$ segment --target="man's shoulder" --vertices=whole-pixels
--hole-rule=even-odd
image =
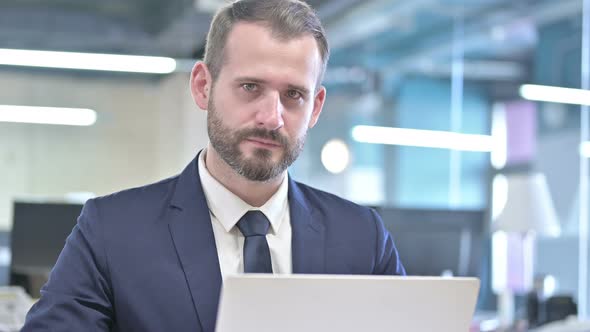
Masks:
[[[381,220],[377,213],[369,207],[358,204],[349,200],[328,192],[314,188],[304,184],[296,183],[301,195],[304,197],[310,210],[310,215],[311,219],[320,224],[328,231],[328,236],[334,241],[334,246],[349,246],[350,241],[361,241],[357,243],[373,243],[382,229]],[[356,250],[365,250],[355,246]]]
[[[179,174],[153,183],[137,187],[126,189],[106,195],[97,197],[92,200],[97,207],[104,209],[120,209],[131,210],[135,208],[148,209],[157,207],[169,203],[171,196],[178,181]]]
[[[325,213],[331,212],[344,213],[355,213],[368,214],[371,210],[370,208],[351,201],[332,193],[327,192],[299,182],[295,182],[297,188],[305,198],[309,204],[313,206],[316,209],[324,212]]]

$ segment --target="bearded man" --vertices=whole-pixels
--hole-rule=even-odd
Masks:
[[[204,62],[196,62],[191,74],[190,87],[196,106],[206,111],[210,142],[178,176],[156,183],[88,201],[53,270],[39,300],[28,314],[24,331],[192,331],[214,331],[221,284],[225,276],[240,273],[401,274],[405,273],[392,239],[375,211],[294,181],[286,171],[303,149],[307,131],[317,123],[326,97],[326,90],[321,84],[329,55],[324,29],[314,11],[304,2],[296,0],[241,0],[225,6],[215,16],[208,35]]]

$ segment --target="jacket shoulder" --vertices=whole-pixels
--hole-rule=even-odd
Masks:
[[[298,188],[310,205],[316,210],[318,210],[324,214],[336,213],[341,214],[352,213],[352,216],[358,216],[369,217],[372,209],[366,206],[361,205],[336,195],[310,186],[299,182],[295,182]]]
[[[112,216],[121,215],[121,212],[125,211],[124,215],[135,214],[135,213],[144,214],[155,209],[160,209],[169,205],[171,197],[178,181],[178,175],[151,184],[127,189],[92,199],[94,203],[101,215]]]

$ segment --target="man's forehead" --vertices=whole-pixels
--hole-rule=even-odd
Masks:
[[[289,39],[277,39],[269,27],[259,23],[241,22],[233,27],[228,37],[224,53],[224,67],[231,67],[230,76],[251,76],[259,69],[274,65],[273,69],[286,72],[290,70],[297,76],[309,74],[311,80],[315,80],[321,69],[321,56],[315,39],[311,34],[307,34]]]

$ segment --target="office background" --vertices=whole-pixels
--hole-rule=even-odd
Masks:
[[[430,240],[427,234],[444,233],[471,234],[469,250],[451,247],[457,238],[448,236],[438,261],[449,261],[449,272],[475,274],[484,280],[479,308],[495,310],[497,300],[491,286],[492,220],[501,208],[502,190],[494,186],[499,176],[544,174],[561,233],[537,237],[535,275],[552,275],[557,282],[557,291],[579,297],[579,212],[589,204],[583,185],[590,153],[585,151],[581,117],[584,111],[580,105],[526,100],[521,91],[523,83],[586,89],[590,77],[583,75],[587,46],[583,46],[584,1],[580,0],[310,0],[324,22],[333,51],[325,81],[329,96],[317,127],[310,131],[304,152],[291,169],[291,175],[303,182],[380,209],[400,245],[414,235],[416,246],[404,245],[410,265],[426,270],[435,263],[414,252]],[[5,269],[0,280],[7,284],[10,261],[9,239],[15,215],[14,202],[80,201],[92,194],[101,195],[155,181],[178,173],[207,142],[206,114],[196,108],[188,90],[188,72],[194,60],[202,56],[205,36],[213,11],[225,1],[208,0],[42,1],[0,0],[0,49],[37,50],[158,56],[176,59],[176,70],[165,74],[153,74],[79,70],[7,65],[5,52],[0,55],[0,105],[14,105],[87,108],[96,111],[96,121],[91,127],[0,122],[0,228],[5,232],[0,260]],[[422,130],[401,143],[370,144],[357,126],[374,126]],[[473,135],[458,137],[460,142],[472,141],[476,148],[430,147],[413,146],[417,136],[444,144],[432,131]],[[401,137],[390,133],[382,139]],[[583,299],[588,307],[588,293]]]

